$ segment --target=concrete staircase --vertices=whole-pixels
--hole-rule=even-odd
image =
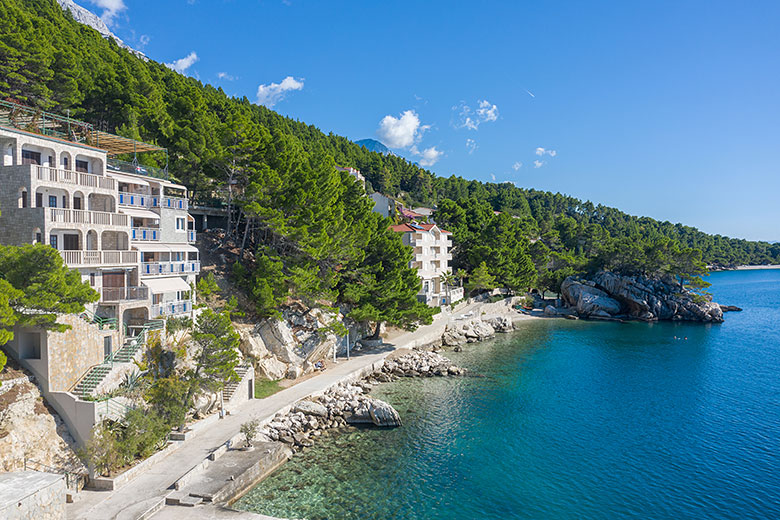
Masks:
[[[226,384],[223,390],[223,397],[226,402],[230,400],[250,369],[251,369],[251,365],[240,365],[235,368],[235,371],[238,376],[238,380],[237,381]]]

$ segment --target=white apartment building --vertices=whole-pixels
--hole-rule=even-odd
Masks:
[[[393,231],[402,233],[403,244],[413,247],[413,259],[409,266],[415,268],[422,281],[422,286],[417,298],[430,306],[438,306],[455,303],[463,299],[463,287],[449,287],[441,282],[441,275],[450,270],[449,263],[452,258],[450,251],[452,244],[450,232],[441,229],[434,224],[410,222],[403,224],[392,226]]]
[[[165,170],[119,161],[113,156],[151,152],[163,154],[163,148],[95,130],[85,123],[2,101],[0,105],[0,243],[6,245],[45,243],[58,250],[67,266],[76,270],[101,296],[82,317],[66,316],[60,319],[73,327],[64,333],[41,330],[18,329],[6,349],[37,377],[47,397],[64,418],[80,443],[98,417],[76,396],[92,392],[116,363],[131,361],[147,331],[160,325],[160,320],[172,316],[192,316],[195,279],[200,270],[199,250],[192,245],[195,240],[185,187],[170,181]]]

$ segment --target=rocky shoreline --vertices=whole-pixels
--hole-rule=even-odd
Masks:
[[[259,441],[272,442],[276,441],[286,443],[294,452],[313,445],[315,438],[320,436],[324,431],[342,429],[357,425],[366,425],[380,427],[394,427],[401,426],[402,422],[400,415],[391,405],[379,399],[371,397],[368,393],[376,384],[389,382],[404,377],[431,377],[462,376],[468,372],[464,369],[456,366],[447,358],[433,351],[421,350],[414,350],[396,358],[386,360],[380,369],[364,377],[356,383],[342,383],[331,388],[322,395],[297,402],[288,413],[277,413],[259,432],[257,437]]]
[[[550,306],[545,309],[545,316],[572,315],[583,318],[615,320],[667,321],[692,321],[710,323],[722,323],[724,311],[742,310],[732,306],[722,306],[712,301],[711,296],[694,293],[681,286],[677,280],[670,276],[658,278],[648,278],[640,276],[624,276],[602,270],[588,279],[573,277],[566,278],[561,286],[561,298],[564,304],[562,309]]]

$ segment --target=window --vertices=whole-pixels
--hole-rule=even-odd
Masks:
[[[80,160],[77,159],[75,162],[76,166],[76,171],[78,172],[87,173],[88,171],[88,161]]]
[[[41,165],[41,155],[39,152],[35,152],[27,150],[22,150],[22,164],[26,164]]]
[[[96,283],[96,274],[94,273],[90,273],[89,276],[89,282],[91,287],[94,287]]]
[[[36,193],[36,207],[43,207],[43,194],[41,193]]]
[[[64,234],[63,237],[63,250],[79,250],[79,236],[75,234]]]
[[[36,243],[42,243],[42,233],[38,232],[36,234]]]
[[[68,170],[69,168],[69,158],[67,157],[63,157],[62,159],[62,163],[63,169]]]
[[[50,195],[48,198],[49,203],[48,205],[49,207],[56,208],[57,206],[57,197],[53,195]]]
[[[83,209],[82,208],[82,203],[81,198],[74,198],[74,209],[79,210]]]
[[[23,190],[21,196],[21,207],[23,208],[27,208],[28,206],[28,194],[27,190]]]
[[[52,235],[54,234],[50,235],[50,246],[56,249],[58,248],[58,244],[57,235]]]
[[[176,218],[176,230],[186,230],[185,218]]]
[[[161,304],[163,295],[161,294],[157,294],[153,293],[152,298],[153,296],[153,304]]]
[[[68,208],[69,204],[68,203],[68,197],[67,195],[63,195],[62,198],[62,207],[64,208]]]

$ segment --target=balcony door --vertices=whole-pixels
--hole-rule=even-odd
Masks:
[[[105,271],[102,275],[103,287],[120,288],[125,286],[125,271]]]
[[[63,234],[63,250],[80,250],[79,243],[79,234]]]

